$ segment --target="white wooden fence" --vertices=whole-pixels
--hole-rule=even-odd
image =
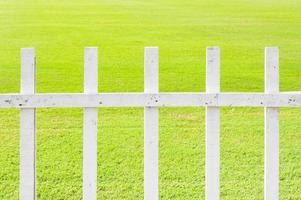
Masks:
[[[265,93],[220,93],[220,51],[218,47],[207,47],[206,74],[206,93],[159,93],[158,62],[158,47],[145,47],[145,70],[144,74],[145,84],[145,93],[98,93],[98,48],[85,48],[84,73],[84,94],[35,94],[36,70],[35,51],[31,48],[25,48],[21,50],[21,94],[0,94],[0,108],[21,108],[20,133],[20,200],[31,200],[36,199],[36,116],[35,112],[36,108],[84,107],[83,146],[83,200],[96,200],[97,176],[97,107],[144,107],[144,200],[155,200],[159,198],[158,175],[158,170],[159,107],[206,107],[206,164],[205,195],[207,200],[219,200],[220,142],[220,118],[219,107],[226,106],[231,107],[265,107],[265,141],[264,194],[265,200],[277,200],[279,191],[279,123],[278,117],[279,107],[301,107],[301,92],[289,92],[283,93],[279,92],[279,56],[278,48],[265,48]]]

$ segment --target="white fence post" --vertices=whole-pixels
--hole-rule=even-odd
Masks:
[[[206,107],[206,164],[205,189],[205,194],[206,200],[219,200],[219,181],[220,159],[219,161],[220,153],[220,113],[218,107]],[[220,93],[220,49],[217,47],[208,47],[206,54],[206,93]]]
[[[24,109],[21,109],[20,118],[20,195],[20,200],[32,200],[36,199],[36,120],[35,122],[36,114],[34,108],[28,108]],[[34,94],[36,85],[36,75],[35,50],[32,48],[22,48],[21,51],[21,94]]]
[[[279,120],[278,122],[279,109],[275,108],[265,107],[265,171],[264,175],[265,181],[264,185],[265,189],[265,200],[278,200],[279,186]],[[279,52],[278,48],[271,48],[265,48],[265,93],[269,94],[274,93],[279,93]]]
[[[145,107],[144,110],[144,200],[156,200],[159,198],[158,181],[158,171],[159,173],[158,164],[158,143],[159,121],[159,109],[152,107]],[[144,79],[144,93],[158,93],[159,88],[158,73],[158,47],[145,47],[145,56]]]
[[[97,198],[97,136],[98,112],[97,108],[84,108],[84,113],[83,136],[83,200],[96,200]],[[84,94],[98,94],[98,48],[91,47],[89,48],[85,48],[84,63]]]

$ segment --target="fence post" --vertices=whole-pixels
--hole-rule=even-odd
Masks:
[[[159,121],[159,109],[152,107],[145,107],[144,110],[144,200],[156,200],[159,198],[158,183],[158,143]],[[158,47],[145,47],[145,55],[144,78],[144,93],[158,93],[159,88],[158,73]]]
[[[278,122],[279,109],[275,108],[265,107],[265,170],[264,177],[265,183],[264,182],[265,191],[265,200],[278,200],[279,186],[279,120]],[[279,93],[279,52],[278,48],[269,47],[265,49],[265,93],[269,94],[274,93]]]
[[[220,153],[220,112],[218,107],[206,107],[206,164],[205,187],[205,192],[206,200],[219,200],[219,181],[220,159],[219,161]],[[206,93],[220,93],[220,49],[217,47],[208,47],[206,54]]]
[[[83,200],[96,200],[97,198],[97,136],[98,112],[97,108],[84,108],[84,113],[83,136]],[[84,55],[84,94],[98,94],[98,48],[91,47],[85,48]]]
[[[36,116],[35,109],[29,108],[31,109],[25,108],[27,109],[21,109],[20,116],[20,195],[20,200],[32,200],[36,199],[36,120]],[[21,94],[34,94],[36,85],[36,74],[35,51],[33,48],[22,48],[21,51]]]

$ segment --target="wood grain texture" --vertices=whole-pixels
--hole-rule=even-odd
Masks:
[[[32,200],[36,199],[36,112],[34,108],[25,108],[21,109],[20,116],[20,195],[20,200]],[[25,48],[21,50],[21,94],[34,94],[36,86],[36,75],[35,50],[32,48]]]
[[[84,108],[84,112],[83,137],[83,200],[97,200],[97,135],[98,113],[97,108],[90,107],[88,108]],[[85,48],[84,69],[84,94],[98,94],[98,49],[91,47],[89,48]]]
[[[159,112],[158,108],[150,107],[145,107],[144,110],[144,200],[157,200],[159,197],[159,189],[158,185],[159,167],[158,147],[159,135]],[[145,57],[144,78],[145,82],[144,91],[146,93],[158,93],[159,87],[158,68],[159,70],[158,61],[158,48],[154,47],[146,47],[145,50]]]
[[[277,108],[265,107],[265,157],[264,184],[265,190],[264,195],[265,200],[279,200],[279,109]],[[272,94],[279,93],[279,52],[278,48],[266,48],[265,51],[265,93]]]
[[[205,196],[206,200],[219,200],[219,190],[220,160],[220,112],[218,107],[214,107],[208,106],[206,109],[206,151],[205,174]],[[206,93],[220,93],[220,49],[217,47],[208,47],[206,54]]]

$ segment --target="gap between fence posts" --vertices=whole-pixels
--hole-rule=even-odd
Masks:
[[[264,170],[264,200],[278,200],[279,196],[279,108],[275,108],[265,107],[265,149],[264,153],[265,157]],[[265,49],[265,93],[272,94],[279,93],[279,52],[278,48],[274,47],[270,47]]]
[[[98,116],[98,112],[97,108],[84,108],[84,112],[83,137],[83,200],[97,200],[97,132]],[[98,48],[93,47],[89,47],[84,49],[84,94],[98,94]]]
[[[206,151],[205,174],[205,196],[206,200],[219,200],[219,185],[220,163],[220,111],[218,107],[209,107],[209,105],[206,109]],[[220,93],[220,51],[219,47],[208,47],[206,53],[206,93]]]
[[[20,195],[20,200],[32,200],[36,199],[36,108],[25,108],[21,109],[20,116]],[[36,71],[35,50],[32,48],[21,48],[21,94],[35,94],[36,86]]]
[[[158,151],[159,129],[159,109],[154,107],[145,107],[144,110],[144,200],[157,200],[159,197],[158,176],[159,172],[158,163]],[[159,93],[159,83],[158,72],[159,68],[158,53],[158,47],[145,47],[144,79],[144,93]]]

